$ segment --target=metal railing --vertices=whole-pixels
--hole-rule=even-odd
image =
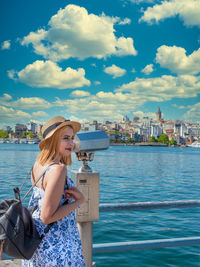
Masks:
[[[148,249],[159,248],[171,247],[182,246],[187,246],[200,245],[200,236],[195,237],[189,237],[179,238],[163,239],[151,240],[137,241],[121,242],[111,243],[93,244],[93,254],[102,253],[117,252],[121,251],[136,250]],[[182,201],[175,201],[153,202],[142,202],[132,203],[110,204],[101,204],[99,208],[99,212],[106,212],[132,210],[141,210],[162,209],[183,208],[200,207],[200,200],[184,200]]]
[[[154,202],[144,202],[128,203],[124,203],[116,204],[118,203],[108,204],[100,204],[99,209],[100,212],[106,212],[124,210],[141,210],[160,209],[164,209],[179,208],[183,208],[200,207],[200,201],[198,200],[185,200],[181,201],[174,201]]]
[[[95,254],[101,253],[120,252],[134,250],[139,250],[170,247],[185,246],[189,246],[200,245],[200,235],[195,237],[174,238],[168,239],[163,239],[149,240],[137,241],[121,242],[111,243],[93,244],[92,249],[92,253]],[[128,210],[138,211],[156,209],[162,209],[183,208],[187,208],[200,207],[200,200],[184,200],[182,201],[175,201],[153,202],[140,202],[132,203],[110,204],[100,204],[99,209],[100,212],[125,211]],[[96,266],[94,262],[91,266]],[[10,266],[12,266],[13,262]]]

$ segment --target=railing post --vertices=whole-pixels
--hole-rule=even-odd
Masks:
[[[78,223],[82,244],[83,253],[86,265],[86,267],[92,267],[92,255],[93,233],[93,221],[97,221],[99,218],[99,174],[100,173],[71,171],[71,175],[72,179],[78,188],[84,195],[86,200],[76,211],[76,219]]]

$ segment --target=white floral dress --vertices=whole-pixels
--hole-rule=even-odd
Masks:
[[[40,213],[41,209],[42,199],[44,195],[44,190],[35,186],[33,189],[33,193],[29,202],[29,206],[33,206],[38,205],[37,209],[34,211],[33,216],[36,227],[40,235],[45,235],[45,236],[39,246],[30,260],[22,260],[22,266],[25,267],[81,267],[85,267],[84,259],[82,253],[81,242],[79,232],[76,221],[74,211],[69,214],[60,220],[55,222],[47,234],[43,233],[46,226],[40,219]],[[65,201],[64,191],[59,205],[62,205]],[[73,182],[67,177],[67,182],[68,186],[73,186]],[[74,200],[70,199],[69,203]]]

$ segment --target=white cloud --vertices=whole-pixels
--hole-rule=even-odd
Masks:
[[[52,106],[49,102],[41,98],[37,97],[21,97],[21,98],[17,100],[10,103],[11,106],[16,108],[27,109],[35,109],[40,108],[44,109],[49,108]]]
[[[133,112],[134,116],[134,117],[138,117],[142,119],[143,117],[147,117],[155,119],[156,118],[156,114],[152,112],[145,113],[142,111],[135,111],[137,112]]]
[[[4,41],[1,45],[1,49],[3,50],[7,50],[10,49],[11,44],[10,41],[11,40],[6,40],[8,41]]]
[[[186,109],[191,108],[191,105],[184,106],[182,105],[177,107],[179,108],[177,109]]]
[[[123,19],[125,20],[120,20],[119,25],[124,25],[132,23],[130,22],[132,21],[128,18]]]
[[[9,76],[9,77],[20,81],[30,86],[35,87],[47,87],[61,89],[76,88],[81,87],[85,85],[89,86],[90,85],[90,81],[85,78],[85,72],[83,68],[79,68],[78,70],[74,70],[74,69],[68,67],[66,70],[62,70],[57,64],[51,61],[44,61],[38,60],[31,64],[27,65],[24,69],[20,71],[15,73],[15,75]]]
[[[145,102],[148,101],[156,101],[156,102],[169,100],[175,97],[180,98],[185,98],[196,97],[199,92],[200,84],[200,77],[196,77],[191,75],[181,75],[177,77],[172,76],[168,75],[164,75],[156,78],[138,79],[138,78],[134,81],[127,84],[123,84],[120,88],[115,91],[120,92],[129,92],[133,96],[142,98]]]
[[[90,93],[86,91],[80,90],[77,90],[73,91],[70,95],[70,96],[75,97],[81,97],[90,96]]]
[[[63,9],[59,10],[56,15],[52,16],[48,24],[49,30],[40,29],[36,32],[32,32],[24,38],[21,43],[23,45],[27,45],[32,44],[34,48],[35,53],[41,55],[45,58],[57,61],[73,57],[83,59],[90,57],[100,58],[104,58],[111,55],[136,55],[137,53],[134,47],[132,38],[126,38],[124,37],[116,38],[114,26],[117,22],[118,24],[129,23],[128,19],[123,20],[103,15],[98,16],[94,14],[89,14],[85,8],[75,5],[70,4]]]
[[[131,71],[133,73],[137,72],[136,71],[134,67]]]
[[[4,93],[2,97],[0,97],[0,102],[4,101],[8,101],[12,99],[12,96],[8,94]]]
[[[32,116],[37,117],[46,117],[50,115],[43,111],[35,111],[37,112],[33,112],[32,115]]]
[[[115,78],[123,76],[126,72],[126,70],[119,67],[114,64],[112,66],[104,68],[104,72],[108,74],[113,76],[113,78]]]
[[[12,100],[12,96],[11,96],[8,94],[4,93],[2,97],[0,97],[0,105],[5,106],[10,106],[10,101]]]
[[[137,79],[130,83],[122,85],[120,88],[115,90],[115,92],[108,92],[100,91],[95,95],[91,95],[86,98],[66,99],[57,99],[54,104],[55,105],[70,110],[72,116],[76,116],[80,118],[86,118],[91,120],[95,119],[100,120],[105,119],[120,120],[124,114],[131,115],[132,112],[140,107],[145,103],[150,101],[159,102],[167,101],[176,98],[187,98],[196,97],[199,92],[200,84],[200,76],[196,77],[191,75],[183,75],[176,77],[168,75],[164,75],[156,78],[149,78]],[[152,117],[152,113],[149,112],[147,116]]]
[[[41,98],[37,97],[22,97],[18,99],[13,101],[11,96],[7,94],[4,94],[3,97],[0,97],[0,104],[7,107],[25,109],[37,109],[39,108],[44,109],[52,107],[52,105],[47,101]]]
[[[167,68],[173,72],[175,73],[184,74],[196,74],[200,72],[200,49],[199,49],[188,56],[186,55],[186,51],[184,48],[180,47],[173,46],[171,47],[164,45],[157,49],[156,60],[156,62],[160,64],[161,66],[162,67]]]
[[[159,1],[157,0],[128,0],[132,3],[138,4],[145,3],[153,3]]]
[[[99,81],[94,81],[95,86],[96,85],[100,85],[102,83]]]
[[[144,15],[141,17],[140,21],[144,21],[151,24],[152,23],[157,23],[161,20],[179,15],[179,17],[183,20],[185,25],[188,26],[200,26],[200,0],[170,0],[168,1],[162,1],[161,4],[157,4],[152,7],[148,7],[146,11],[144,11]]]
[[[75,121],[81,123],[85,123],[89,121],[86,119],[81,119],[75,116],[70,116],[70,118],[68,118],[72,121]]]
[[[9,70],[7,71],[8,75],[9,78],[15,80],[17,80],[15,76],[16,75],[16,71],[12,69],[13,70]]]
[[[2,106],[0,106],[0,123],[2,123],[6,124],[12,122],[14,123],[19,122],[24,122],[26,120],[31,118],[31,115],[27,113],[20,110],[12,109],[14,108],[9,108]]]
[[[191,107],[184,115],[183,118],[188,121],[192,121],[199,120],[200,116],[200,103],[197,103]]]
[[[70,110],[71,114],[80,118],[86,118],[92,120],[96,119],[101,121],[105,119],[110,119],[117,120],[122,119],[122,114],[126,114],[126,113],[130,112],[130,104],[135,108],[144,103],[143,99],[135,97],[133,97],[128,93],[125,94],[121,93],[116,93],[99,91],[96,95],[92,95],[86,98],[68,99],[64,100],[58,99],[54,104],[68,109],[66,110]]]
[[[30,114],[18,109],[10,108],[2,106],[0,106],[0,123],[2,126],[5,125],[14,125],[17,123],[23,123],[27,124],[30,121],[40,124],[44,124],[44,120],[43,122],[36,120],[33,119],[33,117],[46,117],[50,115],[42,111],[32,112],[32,114]]]
[[[148,64],[150,65],[146,65],[146,67],[141,71],[144,73],[147,75],[148,75],[154,71],[153,66],[153,64]]]

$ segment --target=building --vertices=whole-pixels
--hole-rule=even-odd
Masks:
[[[129,122],[130,120],[128,116],[126,114],[123,118],[124,123],[125,122]]]
[[[30,126],[29,130],[34,133],[37,133],[38,127],[39,126],[35,123],[31,121],[30,122]]]
[[[179,143],[180,145],[180,136],[174,135],[169,135],[168,137],[170,142],[172,139],[176,141],[178,145]]]
[[[194,137],[200,137],[200,127],[192,127],[188,129],[188,134]]]
[[[15,127],[15,132],[16,136],[21,136],[19,135],[23,134],[24,131],[27,131],[27,126],[22,124],[16,124]]]
[[[153,136],[157,139],[163,132],[162,128],[158,125],[151,125],[150,130],[150,136]]]
[[[3,132],[4,131],[8,133],[10,133],[12,129],[10,126],[4,126],[3,128]]]
[[[137,122],[141,119],[140,118],[136,116],[136,117],[133,118],[133,122]]]
[[[162,114],[159,106],[157,113],[156,111],[156,120],[159,121],[162,119]]]

